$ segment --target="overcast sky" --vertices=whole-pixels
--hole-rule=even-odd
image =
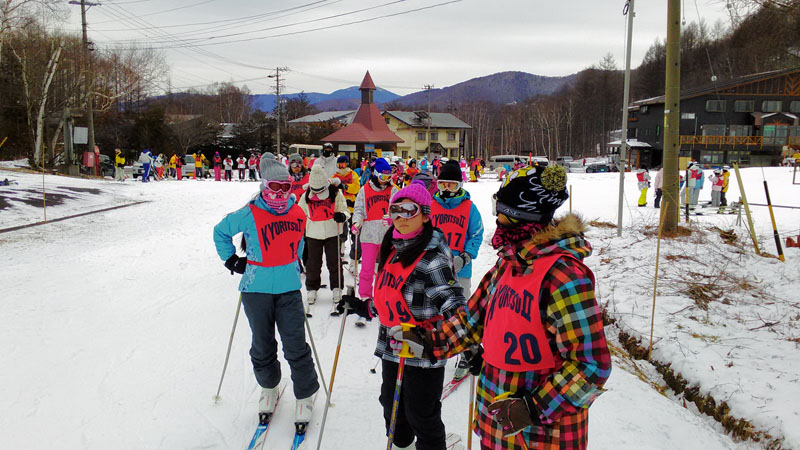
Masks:
[[[610,51],[620,68],[624,68],[625,32],[624,0],[537,1],[533,0],[171,0],[113,0],[88,9],[89,39],[100,45],[128,45],[129,40],[163,49],[170,71],[173,90],[215,82],[236,81],[237,86],[247,85],[253,93],[270,93],[274,85],[266,76],[276,65],[291,69],[284,74],[286,92],[328,92],[358,84],[368,69],[377,85],[402,95],[421,90],[426,83],[439,88],[477,77],[505,71],[522,71],[538,75],[563,76],[596,64]],[[667,0],[637,0],[631,65],[636,68],[650,44],[665,37]],[[698,15],[710,25],[718,21],[729,22],[722,0],[684,0],[686,22],[698,21]],[[73,6],[69,29],[80,30],[80,8]],[[199,47],[173,48],[187,38]],[[330,28],[302,33],[297,32],[326,27]]]

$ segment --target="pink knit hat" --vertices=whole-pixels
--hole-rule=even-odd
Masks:
[[[405,198],[409,199],[421,207],[422,212],[427,215],[430,214],[430,206],[432,198],[430,192],[426,189],[425,184],[421,181],[415,180],[408,186],[398,191],[391,199],[391,203],[394,204]]]

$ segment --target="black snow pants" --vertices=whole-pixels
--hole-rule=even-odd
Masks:
[[[250,354],[256,379],[260,386],[270,388],[277,386],[281,379],[281,368],[277,356],[277,342],[275,338],[276,326],[281,338],[284,356],[290,367],[293,390],[296,398],[300,399],[309,397],[319,389],[319,385],[310,348],[305,339],[305,314],[300,290],[279,294],[273,294],[242,292],[242,302],[252,333]]]
[[[446,433],[441,417],[441,397],[445,371],[444,367],[438,368],[420,368],[406,365],[404,369],[394,436],[394,444],[399,447],[407,447],[416,439],[416,450],[445,450]],[[384,415],[387,432],[387,437],[390,426],[397,372],[399,364],[382,359],[382,385],[379,400],[384,410]]]
[[[337,245],[337,236],[322,240],[306,237],[305,242],[308,255],[305,265],[306,275],[305,285],[307,290],[318,290],[321,285],[321,271],[323,260],[323,251],[324,251],[326,262],[330,277],[329,289],[342,288],[343,273],[339,269],[339,249]]]

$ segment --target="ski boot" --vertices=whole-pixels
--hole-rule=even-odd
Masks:
[[[409,446],[405,447],[400,447],[394,444],[392,446],[392,450],[416,450],[416,447],[414,442],[412,442]]]
[[[272,388],[262,388],[259,400],[259,422],[262,426],[268,423],[275,410],[279,398],[280,392],[279,385]]]
[[[332,291],[332,308],[330,312],[330,316],[340,316],[337,310],[337,306],[339,302],[342,298],[342,288],[334,288]]]
[[[307,301],[308,305],[311,305],[315,304],[317,296],[317,290],[309,290],[307,293]]]
[[[305,427],[310,421],[312,417],[313,411],[313,406],[315,398],[315,394],[312,395],[303,399],[296,399],[295,419],[295,423],[296,427],[301,426]]]
[[[457,363],[456,368],[453,379],[457,381],[462,379],[469,374],[470,364],[466,357],[462,354],[459,358]]]

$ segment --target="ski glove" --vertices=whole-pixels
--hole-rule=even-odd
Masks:
[[[354,223],[351,227],[351,234],[352,234],[355,236],[359,235],[361,224],[357,223]]]
[[[483,356],[484,350],[482,346],[478,346],[472,348],[466,355],[467,360],[470,365],[470,373],[475,376],[479,376],[481,372],[484,363]]]
[[[390,347],[393,349],[395,356],[400,352],[403,343],[407,344],[411,353],[417,358],[427,357],[432,364],[436,364],[437,360],[433,355],[432,346],[433,339],[430,332],[421,327],[416,326],[407,331],[403,331],[402,326],[398,325],[389,329],[387,333]]]
[[[471,257],[468,253],[464,252],[459,255],[454,257],[453,260],[454,272],[456,275],[462,270],[464,266],[468,265],[471,261]]]
[[[335,212],[333,216],[334,221],[337,223],[344,223],[347,219],[344,213],[340,212]]]
[[[225,267],[229,269],[232,275],[235,273],[244,274],[246,268],[247,262],[247,258],[241,258],[235,254],[229,258],[224,262]]]
[[[340,187],[341,183],[341,179],[337,177],[332,177],[334,178],[330,179],[330,182],[333,186]]]
[[[539,423],[537,410],[530,395],[527,395],[522,398],[507,398],[494,402],[488,406],[489,413],[496,424],[502,430],[504,437],[514,436],[535,423]],[[536,420],[533,419],[535,413]]]
[[[337,304],[336,309],[339,314],[346,313],[349,315],[354,313],[367,319],[371,319],[373,316],[370,310],[372,299],[363,300],[359,299],[355,296],[350,294],[347,294],[342,296],[341,300]]]

